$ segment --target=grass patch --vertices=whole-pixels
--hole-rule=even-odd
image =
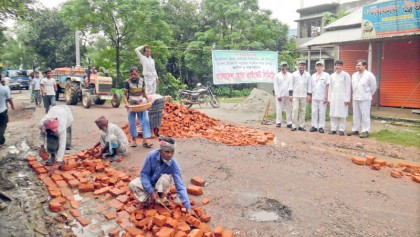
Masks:
[[[379,141],[382,141],[400,145],[409,146],[413,146],[419,148],[420,148],[420,136],[418,133],[409,131],[393,131],[385,129],[380,131],[370,133],[369,136],[374,138]]]

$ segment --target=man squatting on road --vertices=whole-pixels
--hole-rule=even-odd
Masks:
[[[96,125],[100,129],[101,133],[99,142],[95,146],[95,147],[100,144],[102,148],[97,157],[102,157],[102,154],[104,159],[108,159],[112,162],[117,160],[121,154],[126,154],[128,146],[128,140],[125,133],[121,128],[114,124],[109,122],[104,116],[102,116],[95,120]]]
[[[73,121],[73,117],[71,111],[69,107],[65,105],[58,105],[50,108],[48,112],[41,120],[39,124],[39,144],[41,148],[40,153],[45,151],[45,141],[46,143],[46,151],[50,153],[50,157],[45,164],[48,166],[52,166],[56,160],[60,165],[64,165],[65,163],[63,159],[65,150],[69,150],[71,147],[71,126]]]
[[[191,205],[187,193],[186,188],[182,180],[180,167],[174,156],[175,146],[175,141],[171,138],[159,138],[160,148],[149,153],[146,158],[140,174],[140,178],[135,179],[129,183],[129,188],[133,193],[135,197],[143,206],[147,206],[154,202],[165,205],[167,195],[171,186],[175,183],[176,190],[180,200],[187,210],[187,213],[196,216],[195,212],[191,209]],[[176,204],[179,200],[174,200]]]

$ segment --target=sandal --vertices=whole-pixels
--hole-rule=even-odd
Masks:
[[[152,148],[153,144],[145,143],[143,143],[143,147],[146,148]]]
[[[133,147],[137,147],[137,143],[135,141],[129,144],[131,145],[129,146]]]

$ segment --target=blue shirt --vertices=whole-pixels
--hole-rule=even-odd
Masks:
[[[154,150],[148,154],[145,161],[142,169],[140,173],[140,178],[142,182],[144,189],[151,195],[154,191],[154,187],[156,183],[162,174],[171,174],[173,177],[176,189],[181,201],[185,207],[190,210],[191,206],[186,189],[181,177],[181,171],[179,165],[174,157],[167,163],[164,162],[160,156],[159,150]]]
[[[7,110],[7,100],[10,99],[10,90],[8,86],[4,86],[0,84],[0,113],[5,112],[3,111]]]

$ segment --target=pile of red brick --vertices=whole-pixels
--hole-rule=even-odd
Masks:
[[[387,167],[392,168],[390,175],[395,178],[401,178],[405,176],[407,177],[411,177],[412,180],[418,183],[420,183],[420,165],[415,165],[403,162],[400,162],[396,164],[392,162],[388,162],[384,160],[376,159],[377,158],[371,155],[367,155],[366,158],[354,157],[352,157],[352,162],[355,164],[360,165],[364,165],[368,166],[373,170],[380,170]]]
[[[227,237],[233,236],[233,231],[218,227],[213,230],[206,224],[212,218],[205,214],[201,206],[192,201],[193,209],[199,218],[188,215],[185,208],[181,205],[176,205],[171,201],[168,208],[155,204],[145,208],[138,204],[128,187],[129,182],[134,179],[131,175],[109,167],[110,163],[94,157],[99,152],[100,146],[86,151],[82,151],[75,155],[65,156],[66,165],[58,169],[54,167],[47,167],[39,163],[35,157],[27,157],[27,161],[48,189],[50,195],[49,208],[52,212],[69,213],[83,226],[89,225],[91,221],[87,216],[83,216],[79,209],[81,205],[74,197],[74,190],[78,189],[78,193],[90,193],[103,199],[107,204],[97,207],[108,220],[115,219],[120,227],[108,231],[108,236],[119,236],[120,231],[124,230],[123,236],[128,237],[132,236],[184,237],[220,236]],[[191,195],[201,195],[206,181],[199,177],[193,177],[186,191]],[[176,193],[174,185],[171,189],[171,198],[176,198]],[[202,205],[208,204],[209,200],[205,198]]]
[[[183,138],[202,137],[214,141],[234,146],[263,145],[269,141],[274,139],[274,134],[269,132],[264,132],[249,128],[235,125],[224,125],[219,121],[207,115],[196,110],[181,106],[175,103],[166,102],[163,113],[162,126],[160,132],[165,136],[177,138]],[[125,132],[129,132],[127,128]]]

